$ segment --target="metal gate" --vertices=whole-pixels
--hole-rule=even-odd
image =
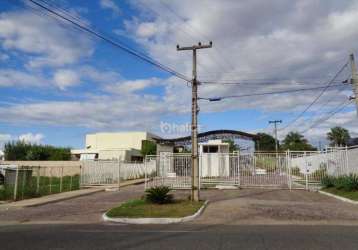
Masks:
[[[266,153],[252,154],[246,154],[242,155],[236,154],[211,153],[207,154],[203,154],[199,156],[199,162],[200,188],[207,188],[220,186],[261,187],[271,187],[288,188],[290,179],[288,171],[287,154]],[[191,176],[192,172],[191,167],[191,154],[165,154],[157,156],[146,156],[145,164],[156,164],[156,170],[151,178],[146,178],[146,187],[162,185],[169,186],[174,189],[186,189],[191,188]]]

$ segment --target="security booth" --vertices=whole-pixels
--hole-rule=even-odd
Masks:
[[[210,140],[207,142],[199,143],[199,155],[200,155],[199,159],[200,173],[201,177],[208,177],[229,176],[230,172],[229,151],[229,143],[224,142],[221,140]]]

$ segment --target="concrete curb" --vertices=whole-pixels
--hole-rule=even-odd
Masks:
[[[4,203],[6,204],[0,204],[0,209],[13,208],[30,207],[34,207],[52,203],[54,203],[71,199],[83,196],[94,194],[100,192],[104,192],[107,187],[102,185],[102,187],[98,186],[99,187],[94,187],[86,189],[82,189],[66,192],[60,193],[44,196],[37,198],[27,199],[19,201]],[[135,180],[125,181],[120,186],[119,190],[120,192],[120,188],[128,186],[133,185],[144,183],[144,179]]]
[[[334,198],[342,201],[345,202],[358,205],[358,201],[355,201],[347,198],[332,194],[333,193],[329,193],[324,191],[317,191],[320,193]]]
[[[189,216],[177,218],[114,218],[108,217],[105,212],[102,216],[103,220],[107,222],[113,222],[125,224],[169,224],[186,222],[191,221],[195,219],[201,215],[209,202],[208,199],[195,214]]]

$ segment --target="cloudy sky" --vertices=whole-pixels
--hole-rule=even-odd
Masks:
[[[202,131],[214,129],[234,129],[250,132],[273,132],[267,121],[275,119],[283,120],[279,134],[281,138],[289,131],[301,131],[313,143],[324,142],[325,136],[330,127],[338,125],[348,128],[354,136],[358,134],[358,124],[354,104],[345,105],[352,94],[351,85],[341,83],[350,77],[350,68],[348,64],[336,77],[337,72],[347,63],[349,53],[358,51],[358,0],[302,0],[298,1],[276,0],[227,0],[223,1],[209,0],[192,1],[188,0],[95,0],[91,1],[79,0],[37,0],[47,6],[86,26],[159,62],[190,78],[192,64],[190,52],[176,51],[176,45],[186,46],[213,41],[213,48],[198,51],[198,79],[203,82],[199,88],[199,97],[204,98],[249,95],[224,99],[219,102],[200,101],[199,123]],[[191,89],[188,83],[169,74],[62,21],[25,0],[8,0],[1,3],[0,12],[0,148],[5,141],[19,139],[40,143],[75,147],[83,147],[84,135],[92,132],[146,130],[168,137],[189,133],[180,127],[190,122]],[[322,88],[285,94],[259,95],[254,94],[327,86],[328,82],[332,85],[323,92]],[[304,114],[300,115],[319,95],[320,97]],[[172,127],[163,131],[163,125]]]

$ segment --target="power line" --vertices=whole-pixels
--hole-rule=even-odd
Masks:
[[[278,80],[272,79],[243,79],[245,80],[233,81],[200,81],[201,84],[210,85],[245,85],[249,84],[253,85],[258,84],[268,84],[269,82],[273,83],[274,82],[279,83],[277,82],[293,81],[293,79],[276,79]],[[296,82],[293,84],[303,85],[307,84],[314,85],[320,84],[322,83],[303,82]],[[331,83],[338,83],[342,81],[340,81],[334,81]]]
[[[285,126],[282,129],[282,130],[285,129],[294,123],[308,111],[318,100],[326,91],[332,84],[335,80],[343,71],[346,67],[347,67],[348,63],[347,61],[341,68],[328,83],[323,89],[320,93],[305,109],[298,115]]]
[[[291,93],[305,91],[313,90],[317,90],[331,88],[341,86],[341,84],[336,84],[334,85],[326,86],[322,86],[309,88],[305,88],[290,90],[286,90],[270,92],[257,93],[249,94],[238,95],[224,96],[217,97],[211,98],[200,97],[199,99],[211,101],[217,101],[225,99],[238,98],[246,97],[259,96],[269,95],[278,94]]]
[[[299,132],[303,134],[305,133],[319,125],[328,120],[338,113],[345,109],[348,105],[352,103],[353,100],[346,100],[336,108],[332,110],[330,110],[332,111],[325,113],[329,115],[328,116],[324,118],[321,118],[316,121],[310,126],[301,132]]]
[[[98,38],[99,38],[115,47],[116,47],[154,66],[164,71],[185,81],[190,82],[191,80],[184,75],[167,66],[166,66],[155,60],[147,56],[143,55],[139,52],[112,39],[107,37],[92,29],[82,24],[75,21],[70,18],[63,15],[54,10],[49,7],[42,4],[34,0],[27,0],[32,3],[48,12],[49,12],[57,17],[62,19],[77,27],[86,32]]]

